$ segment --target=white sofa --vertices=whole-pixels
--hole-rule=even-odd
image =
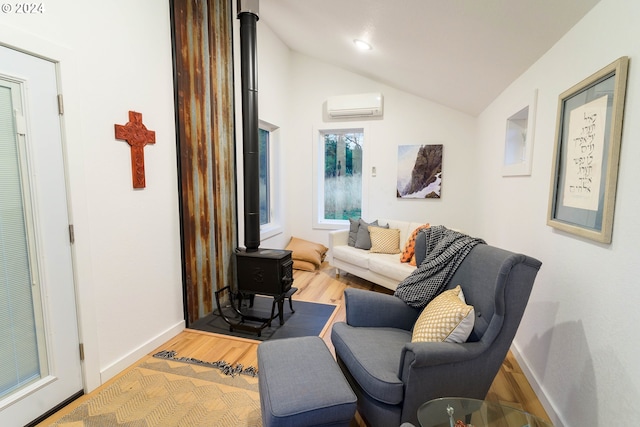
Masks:
[[[400,262],[401,253],[393,254],[372,253],[368,250],[359,249],[348,245],[349,229],[333,231],[329,233],[329,250],[327,254],[327,259],[330,265],[336,269],[336,277],[342,271],[347,272],[387,288],[395,291],[398,284],[414,271],[416,267],[409,264]],[[400,230],[400,252],[404,249],[405,243],[413,231],[425,223],[392,220],[388,219],[379,219],[377,223],[381,226],[387,225],[391,228]]]

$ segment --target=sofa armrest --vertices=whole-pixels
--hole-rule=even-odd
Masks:
[[[349,229],[342,229],[340,230],[336,230],[328,232],[329,242],[329,249],[331,249],[335,246],[348,245],[348,241]]]
[[[418,316],[420,311],[414,308],[409,306],[403,301],[392,295],[383,294],[367,290],[353,288],[349,288],[344,291],[347,324],[358,327],[389,327],[407,330],[411,330]]]

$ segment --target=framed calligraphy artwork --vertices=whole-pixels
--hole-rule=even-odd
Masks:
[[[547,223],[551,227],[603,243],[611,243],[619,161],[628,64],[628,57],[622,57],[566,91],[559,96],[556,130],[556,138],[553,159]]]

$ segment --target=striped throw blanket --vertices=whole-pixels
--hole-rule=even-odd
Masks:
[[[443,226],[433,226],[419,231],[426,234],[426,256],[424,260],[416,270],[398,285],[394,295],[406,302],[410,306],[421,309],[427,305],[431,300],[445,289],[458,267],[474,246],[487,243],[483,240],[456,231],[450,230]]]

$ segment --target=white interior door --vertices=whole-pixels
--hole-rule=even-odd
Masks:
[[[56,63],[0,46],[0,426],[24,426],[83,389],[69,229],[62,137],[57,102]]]

